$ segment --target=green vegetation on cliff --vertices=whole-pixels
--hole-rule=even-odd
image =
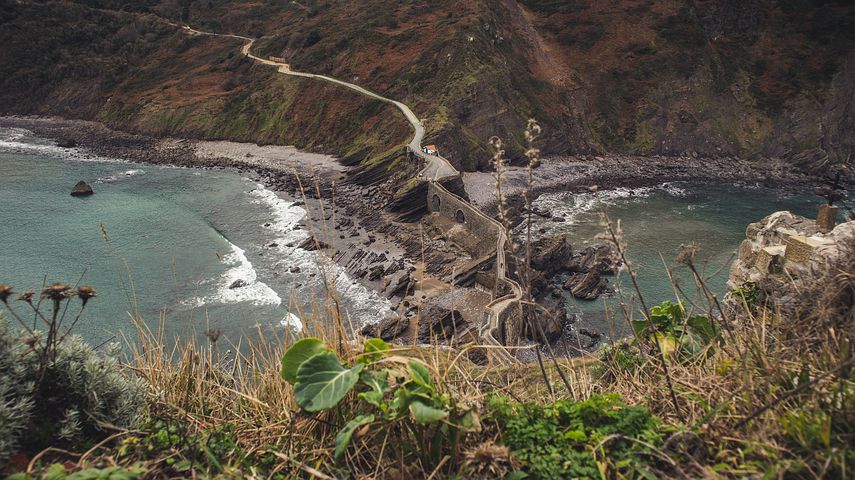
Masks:
[[[780,156],[809,169],[826,162],[848,162],[855,144],[853,135],[855,8],[835,1],[739,2],[712,1],[683,3],[622,0],[617,2],[506,0],[411,2],[372,0],[355,5],[329,1],[270,3],[227,0],[150,1],[131,6],[109,0],[5,4],[0,11],[5,28],[0,35],[0,112],[61,115],[106,120],[111,126],[150,133],[296,144],[338,154],[355,151],[366,157],[406,142],[406,123],[389,107],[375,107],[355,94],[314,82],[280,78],[270,69],[252,65],[241,58],[232,40],[189,38],[165,21],[256,37],[258,54],[280,56],[301,70],[337,76],[409,104],[425,122],[430,142],[437,143],[464,171],[487,166],[489,156],[482,147],[493,134],[502,137],[512,158],[522,155],[522,142],[512,134],[522,130],[528,117],[537,117],[550,134],[544,139],[544,153],[585,152],[725,156]],[[358,130],[367,132],[357,139],[348,134]]]

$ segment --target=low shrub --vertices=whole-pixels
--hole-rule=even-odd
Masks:
[[[664,435],[661,421],[643,407],[627,407],[616,394],[592,395],[588,400],[580,402],[565,400],[542,406],[532,403],[513,402],[504,397],[494,397],[489,404],[491,412],[489,419],[498,425],[502,442],[511,448],[522,464],[522,469],[534,479],[598,478],[655,478],[652,461]]]
[[[103,437],[106,426],[129,427],[135,423],[143,406],[142,387],[139,380],[127,376],[118,359],[119,344],[109,344],[103,352],[98,352],[79,337],[60,330],[61,317],[36,315],[46,322],[47,333],[24,324],[9,304],[11,295],[9,287],[0,285],[6,294],[2,298],[13,317],[19,320],[20,329],[0,315],[0,461],[17,452],[34,453],[48,447],[66,447],[89,444]],[[56,313],[78,293],[66,286],[53,305]],[[24,293],[24,303],[33,307]]]

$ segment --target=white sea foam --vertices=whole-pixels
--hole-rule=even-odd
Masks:
[[[252,264],[247,258],[244,250],[230,242],[231,252],[223,257],[223,263],[229,268],[216,280],[215,293],[208,296],[192,299],[187,302],[190,306],[197,307],[207,304],[231,304],[247,302],[257,305],[272,305],[277,306],[282,303],[281,297],[266,284],[257,279],[257,273]],[[245,282],[245,286],[234,288],[230,288],[233,283],[239,280]]]
[[[284,327],[289,327],[293,329],[298,332],[303,331],[303,325],[300,318],[296,315],[290,312],[280,321],[280,325]]]
[[[299,273],[288,273],[294,276],[293,283],[299,283],[308,288],[314,288],[321,292],[324,287],[322,281],[324,277],[331,284],[346,307],[347,311],[355,321],[360,323],[377,317],[378,313],[389,309],[390,304],[388,300],[350,277],[345,270],[329,259],[320,257],[321,253],[303,250],[295,246],[308,237],[309,233],[303,229],[295,229],[308,214],[305,209],[279,197],[275,192],[267,189],[258,183],[251,193],[258,203],[267,205],[271,212],[272,218],[267,228],[273,231],[278,244],[277,251],[283,263],[290,267],[299,267]],[[290,313],[286,320],[300,320],[297,316]]]
[[[686,190],[671,183],[664,183],[657,186],[632,188],[622,187],[594,192],[577,193],[563,192],[543,195],[534,202],[534,206],[541,210],[550,211],[554,217],[564,218],[564,223],[572,225],[578,223],[580,217],[594,210],[609,205],[630,200],[647,198],[657,192],[663,191],[673,196],[682,196],[686,195]]]
[[[102,162],[120,162],[123,160],[95,156],[84,153],[78,148],[66,148],[60,147],[43,138],[37,137],[31,131],[21,128],[0,128],[0,152],[7,152],[31,154],[41,154],[61,158],[66,158],[83,161]]]

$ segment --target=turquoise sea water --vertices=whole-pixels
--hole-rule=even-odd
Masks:
[[[233,342],[241,334],[255,335],[255,329],[281,334],[305,320],[311,308],[325,297],[319,263],[325,265],[354,324],[377,319],[389,305],[386,300],[321,262],[317,254],[294,247],[308,235],[300,223],[306,211],[250,180],[232,172],[140,165],[109,159],[85,158],[79,151],[60,149],[24,130],[0,129],[0,283],[11,283],[19,290],[38,290],[44,282],[84,283],[94,285],[99,295],[76,330],[92,342],[101,342],[133,330],[128,312],[137,311],[149,325],[156,325],[163,314],[167,336],[201,335],[208,328],[219,328]],[[577,251],[598,240],[600,210],[605,210],[614,221],[620,219],[631,260],[648,306],[674,297],[661,258],[671,267],[680,244],[699,241],[707,273],[722,269],[709,283],[717,293],[723,294],[730,259],[744,237],[746,225],[780,209],[813,217],[821,199],[748,185],[670,184],[651,188],[624,189],[586,194],[557,193],[539,197],[537,204],[565,221],[538,220],[539,225],[566,234]],[[568,309],[581,317],[576,326],[605,332],[612,338],[620,335],[623,327],[603,320],[603,300],[587,302],[567,298]],[[68,193],[79,179],[93,184],[95,196],[74,199]],[[683,267],[675,270],[687,291],[693,289]],[[627,297],[634,295],[625,275],[617,283]],[[244,280],[249,286],[230,290],[233,281]],[[604,300],[614,306],[616,299]]]
[[[202,335],[208,328],[218,328],[234,343],[240,334],[255,335],[255,328],[279,334],[300,323],[300,318],[325,295],[317,254],[295,248],[308,234],[300,225],[306,211],[237,173],[123,163],[114,159],[83,158],[79,151],[59,149],[21,129],[0,129],[0,283],[10,283],[19,291],[40,289],[43,281],[90,284],[99,292],[75,330],[91,341],[99,342],[133,332],[129,312],[136,310],[149,325],[156,325],[163,314],[167,336]],[[336,271],[329,270],[344,305],[356,324],[377,317],[377,312],[389,307],[387,301]],[[74,198],[68,194],[78,180],[89,181],[96,193],[92,197]],[[228,287],[237,279],[249,285],[233,289]]]
[[[655,187],[628,189],[579,194],[563,193],[543,195],[536,202],[537,206],[565,219],[563,223],[538,220],[538,227],[547,226],[554,232],[564,232],[577,252],[589,244],[604,243],[598,237],[603,231],[599,213],[604,210],[614,224],[619,220],[627,247],[627,256],[637,277],[644,300],[648,307],[666,300],[674,300],[675,295],[666,272],[666,266],[671,267],[680,286],[691,296],[696,288],[687,267],[676,264],[675,259],[681,245],[695,241],[701,246],[696,265],[711,277],[707,284],[720,297],[725,293],[729,267],[740,244],[744,240],[747,226],[778,210],[787,210],[809,217],[814,217],[822,200],[809,193],[795,193],[790,190],[764,188],[756,185],[671,183]],[[613,338],[627,333],[625,325],[603,320],[604,303],[617,308],[618,298],[585,301],[566,298],[568,310],[582,314],[579,325],[608,333]],[[616,278],[607,277],[612,285],[616,285],[628,301],[637,296],[627,274],[623,273]]]

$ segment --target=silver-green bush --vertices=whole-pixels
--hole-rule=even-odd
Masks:
[[[142,386],[138,379],[126,376],[118,360],[119,344],[110,345],[104,353],[97,352],[78,336],[69,336],[57,344],[55,357],[42,368],[38,352],[44,339],[39,331],[34,337],[17,329],[0,315],[0,461],[20,450],[34,452],[49,446],[70,446],[103,436],[106,424],[129,428],[137,421],[142,405]]]

